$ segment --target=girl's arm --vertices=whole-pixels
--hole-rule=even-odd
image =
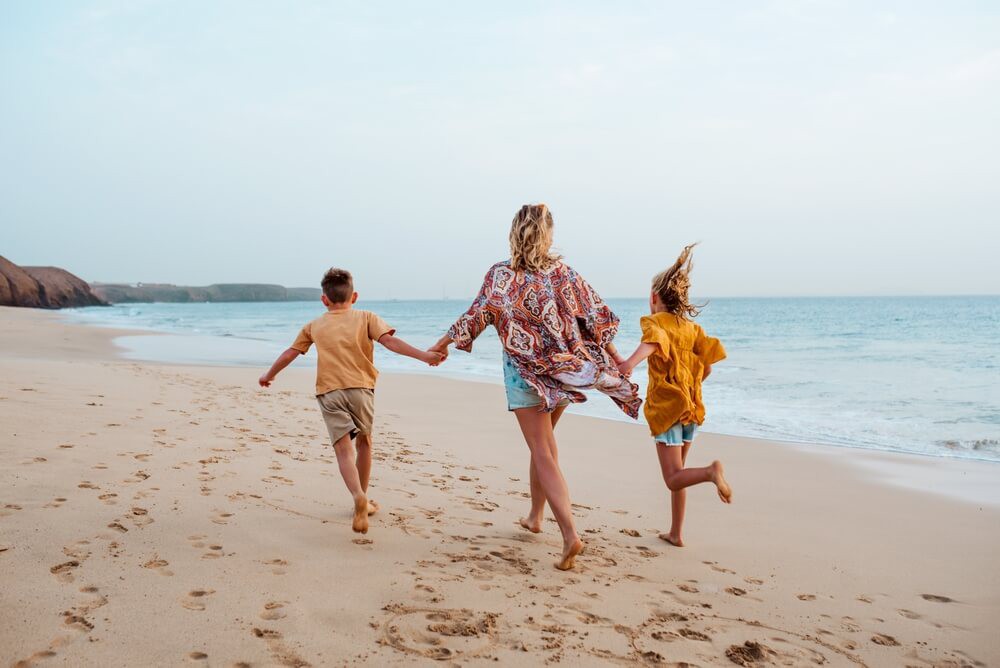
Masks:
[[[658,345],[643,342],[639,345],[630,357],[618,364],[619,371],[624,375],[629,376],[634,368],[656,351]]]
[[[395,353],[413,358],[426,363],[431,366],[438,366],[445,357],[437,352],[419,350],[398,337],[390,333],[385,333],[378,340],[379,343],[389,350]]]
[[[622,364],[625,360],[617,350],[613,343],[609,342],[604,348],[616,365]]]

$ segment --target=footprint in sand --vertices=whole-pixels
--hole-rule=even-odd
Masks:
[[[943,603],[947,603],[954,602],[952,598],[945,596],[933,594],[921,594],[921,597],[927,601]]]
[[[172,576],[173,572],[165,567],[169,566],[169,562],[156,556],[142,564],[143,568],[156,571],[161,575],[168,576]]]
[[[264,564],[273,567],[271,571],[273,575],[283,575],[287,572],[285,568],[290,564],[286,559],[276,558],[263,562]]]
[[[78,488],[85,489],[92,489],[96,490],[100,488],[89,481],[83,481],[78,484]]]
[[[225,525],[229,523],[229,518],[233,517],[233,513],[223,512],[216,512],[211,521],[216,524]]]
[[[223,547],[220,545],[209,545],[209,551],[202,555],[201,559],[215,559],[224,556],[223,551]]]
[[[920,619],[921,615],[913,611],[905,609],[897,609],[898,614],[908,619]]]
[[[188,654],[188,658],[195,661],[203,661],[207,660],[208,656],[206,653],[199,651],[193,651]]]
[[[680,590],[687,593],[699,593],[700,590],[695,586],[690,584],[681,584],[676,587]]]
[[[190,591],[186,597],[181,600],[181,605],[187,609],[197,611],[203,611],[206,607],[204,600],[205,597],[215,593],[215,590],[209,589],[198,589]]]
[[[115,505],[116,503],[115,499],[118,495],[115,493],[104,493],[106,494],[99,495],[98,499],[103,501],[108,505]]]
[[[816,596],[812,594],[797,594],[797,598],[802,601],[812,601],[816,600]]]
[[[871,642],[884,646],[899,646],[900,644],[894,637],[884,634],[876,633],[871,638]]]
[[[50,572],[57,577],[58,580],[62,582],[69,582],[73,581],[74,577],[73,571],[80,566],[80,561],[76,560],[71,560],[51,567]]]
[[[725,591],[735,596],[744,596],[748,593],[746,591],[738,587],[727,587]]]
[[[628,528],[619,530],[621,531],[619,532],[628,536],[637,538],[641,537],[640,532],[634,529]]]
[[[286,616],[284,609],[285,603],[283,602],[272,601],[264,604],[263,609],[259,615],[261,619],[271,621],[280,619]]]

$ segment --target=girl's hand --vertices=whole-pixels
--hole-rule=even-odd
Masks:
[[[617,363],[617,367],[620,373],[626,377],[630,377],[633,369],[633,367],[624,359]]]

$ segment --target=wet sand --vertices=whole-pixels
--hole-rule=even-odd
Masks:
[[[116,359],[110,331],[71,325],[54,313],[0,308],[0,663],[11,665],[339,665],[364,662],[388,665],[438,659],[460,663],[603,665],[624,663],[902,665],[992,665],[1000,661],[1000,602],[998,465],[699,434],[689,461],[696,465],[722,458],[735,493],[733,506],[722,505],[709,485],[690,490],[684,548],[674,548],[656,537],[669,526],[669,501],[645,427],[570,415],[559,424],[560,458],[574,496],[576,518],[587,547],[572,573],[553,569],[561,542],[551,519],[537,536],[516,526],[527,507],[527,453],[498,386],[427,376],[382,376],[378,392],[372,496],[382,506],[364,537],[351,532],[351,499],[344,488],[312,395],[312,370],[292,367],[267,391],[256,388],[257,369],[153,365]]]

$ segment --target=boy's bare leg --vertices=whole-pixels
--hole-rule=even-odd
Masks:
[[[526,442],[530,450],[532,459],[537,472],[538,483],[553,513],[562,533],[563,547],[561,558],[556,567],[561,570],[568,570],[573,568],[576,556],[582,552],[584,545],[577,534],[572,517],[570,499],[567,485],[554,456],[555,446],[555,439],[550,415],[538,411],[535,407],[514,410]]]
[[[538,476],[533,458],[532,460],[529,473],[530,479],[531,505],[528,516],[519,520],[519,525],[535,534],[541,531],[545,505],[545,496],[538,480]],[[566,406],[562,406],[557,408],[550,414],[553,431]],[[552,453],[558,466],[558,454],[556,445],[553,440]]]
[[[357,451],[356,464],[358,472],[360,483],[363,490],[367,495],[372,464],[372,440],[370,434],[359,434],[355,440]],[[368,499],[368,515],[376,514],[380,507],[376,502]]]
[[[340,472],[344,481],[354,500],[354,514],[352,524],[353,531],[360,533],[367,533],[369,527],[368,518],[368,503],[365,491],[361,484],[357,465],[355,448],[349,434],[345,434],[334,445]]]

